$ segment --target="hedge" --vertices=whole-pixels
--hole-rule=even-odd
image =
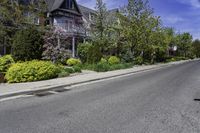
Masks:
[[[21,63],[17,63],[11,66],[6,73],[5,77],[9,83],[30,82],[33,81],[45,80],[54,78],[58,77],[59,73],[61,72],[59,68],[60,67],[58,67],[52,63],[47,61],[42,61],[32,60],[34,61],[29,61]]]

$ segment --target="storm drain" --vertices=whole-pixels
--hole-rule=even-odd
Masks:
[[[59,89],[52,90],[59,93],[70,91],[70,89],[66,89],[63,88]]]
[[[50,96],[48,95],[53,95],[55,93],[49,92],[40,92],[38,93],[33,93],[32,95],[39,97]]]
[[[194,99],[194,101],[200,101],[200,99]]]
[[[32,96],[43,97],[52,95],[65,92],[72,90],[70,89],[65,89],[64,87],[62,88],[57,88],[50,91],[34,92],[27,94],[25,95]]]

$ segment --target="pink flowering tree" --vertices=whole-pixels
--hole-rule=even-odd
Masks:
[[[71,50],[69,50],[70,46],[70,41],[69,37],[62,28],[56,27],[55,29],[55,27],[50,30],[51,31],[46,32],[46,33],[44,37],[44,47],[43,45],[44,50],[43,55],[43,59],[48,60],[50,60],[55,63],[62,63],[66,61],[66,59],[70,58],[72,54]]]

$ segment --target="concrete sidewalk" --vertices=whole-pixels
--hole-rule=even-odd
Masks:
[[[161,64],[144,66],[138,66],[128,69],[119,70],[115,71],[106,72],[96,73],[97,72],[92,73],[88,73],[76,75],[70,77],[53,79],[44,81],[30,82],[26,83],[8,84],[0,84],[0,99],[3,98],[20,95],[23,95],[35,92],[48,91],[59,87],[63,87],[68,86],[75,85],[88,82],[101,80],[124,75],[132,74],[138,72],[149,70],[157,69],[162,67],[166,67],[169,66],[184,63],[189,61],[180,61],[178,62],[174,62],[165,64]]]

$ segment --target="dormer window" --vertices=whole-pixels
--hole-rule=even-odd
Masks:
[[[73,9],[74,9],[74,4],[72,0],[65,0],[65,1],[62,6],[62,8]]]

